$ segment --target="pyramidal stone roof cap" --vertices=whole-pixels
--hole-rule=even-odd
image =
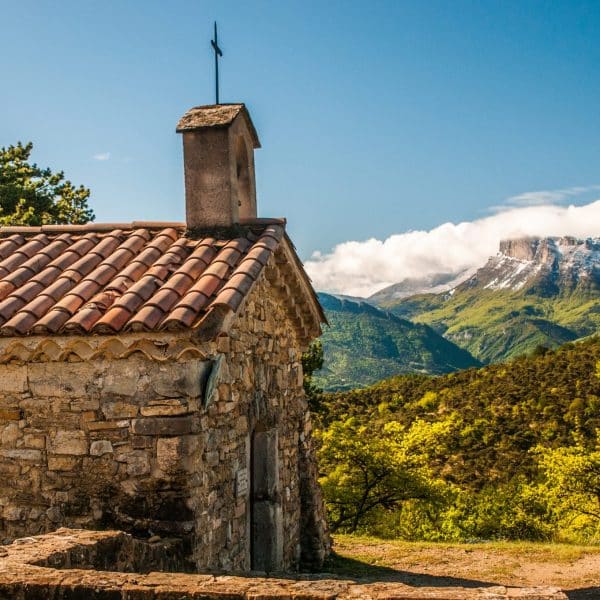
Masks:
[[[84,334],[113,334],[127,332],[151,332],[193,329],[208,332],[200,339],[211,339],[226,329],[225,325],[241,306],[273,255],[278,254],[271,264],[286,267],[287,282],[280,282],[280,288],[300,296],[288,299],[291,307],[295,306],[294,321],[303,341],[320,334],[320,323],[326,321],[308,278],[286,234],[284,219],[248,219],[241,223],[234,235],[204,233],[198,236],[188,233],[184,223],[162,222],[145,222],[27,227],[0,227],[0,335],[9,336]]]
[[[258,135],[247,110],[243,103],[233,104],[205,105],[194,107],[189,110],[182,116],[177,125],[176,130],[179,133],[207,128],[220,128],[227,127],[240,115],[245,120],[251,135],[253,142],[254,148],[260,148],[260,143]]]

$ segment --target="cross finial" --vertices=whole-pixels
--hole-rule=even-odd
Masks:
[[[210,41],[214,51],[215,59],[215,92],[216,100],[215,104],[218,105],[219,103],[219,80],[218,59],[224,55],[218,45],[217,28],[217,24],[215,20],[214,25],[214,39]]]

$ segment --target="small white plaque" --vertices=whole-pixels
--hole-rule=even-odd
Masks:
[[[249,487],[249,474],[247,468],[244,468],[237,471],[236,476],[236,496],[238,497],[246,495],[248,491]]]

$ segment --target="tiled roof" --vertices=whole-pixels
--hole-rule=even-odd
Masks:
[[[212,237],[197,239],[186,237],[184,224],[161,224],[143,223],[75,226],[9,227],[0,228],[0,334],[7,336],[98,333],[103,334],[136,331],[178,330],[195,327],[213,306],[223,306],[235,312],[271,256],[286,238],[283,220],[258,220],[243,228],[243,235],[234,239],[219,239]]]
[[[185,113],[178,122],[176,129],[177,133],[199,129],[214,127],[226,127],[231,124],[236,117],[241,114],[248,126],[253,139],[255,148],[260,148],[260,144],[257,133],[244,104],[221,104],[217,105],[203,105],[192,108]]]

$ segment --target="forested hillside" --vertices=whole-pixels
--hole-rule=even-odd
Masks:
[[[600,380],[598,376],[600,342],[597,338],[566,345],[555,351],[538,350],[535,354],[505,363],[436,377],[417,375],[398,376],[362,390],[324,395],[316,404],[323,484],[334,529],[363,530],[380,535],[430,539],[513,538],[541,539],[556,537],[561,530],[567,539],[595,539],[600,521],[600,452],[597,434],[600,423]]]
[[[329,327],[325,327],[321,340],[323,345],[325,360],[323,369],[315,377],[316,383],[327,390],[351,389],[371,384],[396,374],[418,372],[432,374],[439,374],[480,365],[469,353],[441,336],[428,326],[421,324],[415,324],[365,303],[360,303],[321,293],[319,298],[329,320]]]

